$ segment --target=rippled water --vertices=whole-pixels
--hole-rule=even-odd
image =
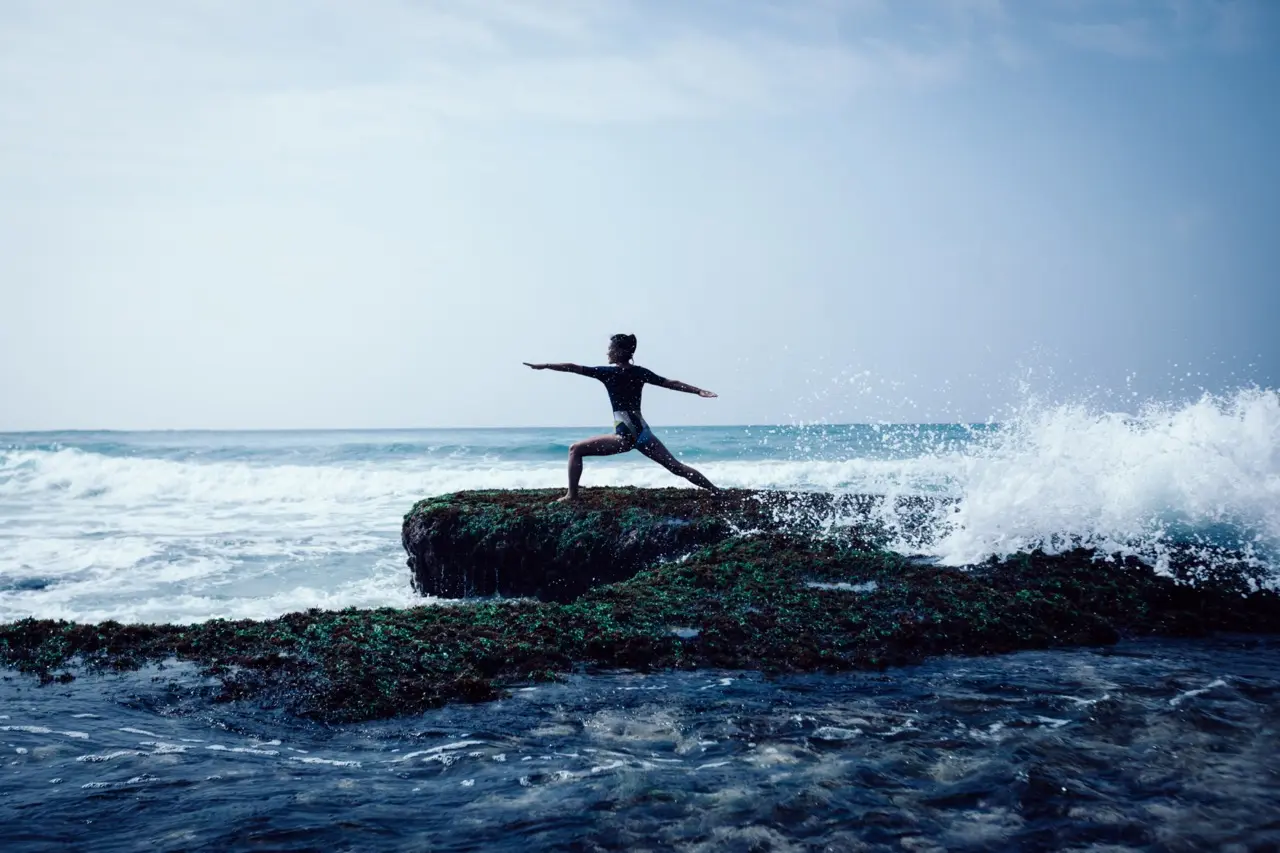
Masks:
[[[1,684],[0,748],[5,752],[0,810],[7,852],[71,844],[95,849],[606,850],[1040,850],[1265,850],[1280,845],[1280,639],[1221,638],[1209,641],[1140,641],[1102,650],[1036,652],[984,659],[946,659],[889,672],[778,678],[731,672],[577,675],[562,683],[519,689],[502,702],[445,708],[412,718],[348,726],[319,726],[252,705],[210,705],[195,671],[184,665],[42,687],[10,672]]]
[[[87,621],[197,622],[213,617],[268,618],[308,608],[416,604],[399,539],[401,517],[417,499],[461,489],[563,486],[567,447],[594,430],[584,428],[340,432],[40,433],[0,434],[0,621],[32,616]],[[912,534],[894,545],[909,552],[926,551],[944,563],[962,564],[1034,547],[1056,548],[1081,544],[1136,553],[1157,563],[1172,543],[1209,543],[1242,550],[1266,576],[1280,577],[1280,393],[1242,388],[1231,394],[1174,404],[1147,403],[1126,414],[1074,405],[1032,406],[999,427],[950,424],[656,428],[672,450],[723,486],[817,490],[890,496],[945,495],[956,501],[930,523],[927,543]],[[638,454],[588,461],[584,485],[682,486],[687,484]],[[882,519],[891,531],[899,519]]]
[[[1130,642],[1112,650],[1055,651],[986,659],[947,659],[888,673],[770,679],[751,673],[589,674],[514,692],[507,700],[379,723],[324,728],[257,705],[212,705],[212,689],[187,665],[43,686],[11,672],[0,684],[0,835],[3,850],[273,849],[1114,850],[1280,849],[1280,640],[1195,642]],[[304,608],[421,604],[412,593],[399,539],[400,516],[419,498],[459,489],[547,487],[563,484],[565,449],[590,429],[293,433],[45,433],[0,435],[0,618],[194,622],[217,616],[263,618]],[[1159,558],[1168,545],[1200,542],[1238,548],[1274,579],[1280,560],[1280,397],[1272,390],[1240,389],[1224,396],[1110,412],[1072,405],[1033,406],[999,426],[885,425],[660,429],[668,446],[724,486],[951,497],[927,540],[895,544],[953,564],[1025,548],[1088,544]],[[589,462],[584,485],[680,486],[666,471],[633,455]]]

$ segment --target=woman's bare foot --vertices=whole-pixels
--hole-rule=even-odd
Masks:
[[[573,502],[578,498],[571,493],[567,493],[556,500],[552,503],[568,503]]]

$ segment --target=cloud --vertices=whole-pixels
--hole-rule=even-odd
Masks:
[[[694,4],[662,16],[620,0],[539,3],[536,7],[504,0],[409,6],[394,0],[377,0],[357,7],[341,4],[277,3],[264,12],[259,4],[229,3],[212,6],[175,6],[142,1],[107,8],[90,4],[28,5],[26,15],[0,12],[3,80],[11,87],[92,94],[107,86],[160,95],[176,89],[194,95],[252,91],[293,92],[357,86],[417,88],[440,112],[453,115],[490,115],[509,111],[583,120],[597,113],[602,120],[665,118],[703,108],[712,117],[726,110],[770,108],[813,101],[797,96],[819,84],[825,94],[839,98],[869,81],[891,86],[899,77],[917,83],[916,67],[934,65],[937,51],[914,48],[881,34],[855,43],[819,28],[830,12],[790,16],[790,27],[777,27],[771,4],[751,3],[716,11],[716,4]]]
[[[1013,71],[1043,64],[1050,46],[1131,59],[1160,58],[1194,44],[1237,50],[1257,39],[1263,12],[1256,2],[1201,0],[1064,0],[1037,8],[993,0],[821,0],[801,4],[764,0],[709,0],[656,8],[633,0],[473,0],[463,3],[374,0],[358,5],[330,2],[179,4],[147,0],[114,3],[13,1],[0,7],[0,174],[20,182],[40,181],[50,174],[132,177],[243,158],[270,161],[284,172],[308,168],[299,158],[348,151],[382,141],[409,145],[452,123],[535,121],[587,125],[681,122],[839,113],[867,95],[909,93],[962,85],[986,64]]]
[[[1062,41],[1071,46],[1082,50],[1098,52],[1121,58],[1146,58],[1160,56],[1166,51],[1165,45],[1154,37],[1150,24],[1143,20],[1118,22],[1062,24],[1054,25],[1054,30]]]
[[[510,0],[420,4],[383,0],[354,5],[336,2],[180,4],[143,0],[104,6],[90,2],[49,4],[19,1],[0,8],[0,175],[22,182],[81,176],[99,181],[189,172],[243,157],[287,173],[309,168],[304,158],[357,149],[380,140],[409,144],[447,123],[544,121],[588,125],[707,121],[842,110],[863,92],[929,89],[961,80],[971,59],[965,45],[945,39],[916,42],[891,30],[878,3],[856,0],[808,5],[708,2],[671,7],[662,15],[629,0],[548,0],[535,6]]]
[[[1260,0],[1156,0],[1098,3],[1093,0],[1074,0],[1065,6],[1060,17],[1049,22],[1049,30],[1061,43],[1081,51],[1104,54],[1123,59],[1158,59],[1190,52],[1214,51],[1224,53],[1241,53],[1258,46],[1266,38],[1267,11]]]

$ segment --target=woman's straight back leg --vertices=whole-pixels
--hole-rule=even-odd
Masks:
[[[636,445],[636,449],[674,474],[688,480],[698,486],[713,491],[719,489],[697,470],[679,461],[657,438],[651,435],[646,440]]]

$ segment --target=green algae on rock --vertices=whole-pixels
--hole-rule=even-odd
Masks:
[[[214,620],[199,625],[86,625],[33,619],[0,626],[0,663],[53,680],[75,664],[91,669],[128,669],[173,657],[197,662],[220,681],[219,699],[253,698],[317,720],[348,721],[417,713],[447,702],[491,700],[509,686],[545,680],[583,668],[747,668],[768,671],[836,671],[907,664],[938,654],[987,654],[1068,645],[1112,643],[1122,633],[1187,635],[1213,630],[1274,632],[1280,624],[1280,597],[1271,591],[1243,592],[1230,586],[1180,584],[1133,559],[1121,560],[1082,550],[1051,556],[1036,552],[963,570],[926,565],[851,539],[762,534],[731,537],[696,550],[684,559],[650,564],[624,580],[589,590],[570,603],[491,599],[405,609],[310,611],[259,622]],[[465,500],[483,504],[486,496],[471,494]]]
[[[780,532],[808,535],[823,531],[868,548],[884,541],[884,531],[872,522],[872,509],[884,501],[878,496],[731,490],[715,493],[692,489],[585,488],[574,503],[556,503],[560,490],[515,490],[462,492],[420,501],[405,517],[402,536],[415,589],[426,595],[448,598],[498,595],[567,602],[596,587],[623,580],[656,561],[684,556],[695,549],[749,533]],[[895,513],[905,520],[939,503],[921,498],[902,498]]]

